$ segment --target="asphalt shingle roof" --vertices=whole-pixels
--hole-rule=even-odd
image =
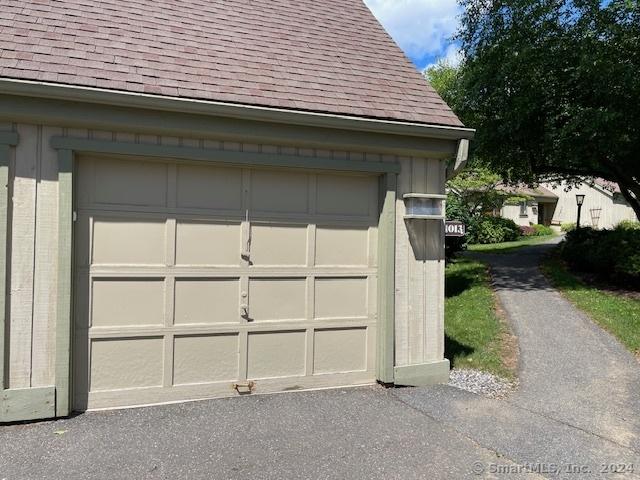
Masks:
[[[33,80],[125,91],[254,105],[452,126],[462,126],[461,122],[422,77],[360,0],[0,0],[0,77]]]

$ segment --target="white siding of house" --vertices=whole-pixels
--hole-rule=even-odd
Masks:
[[[537,211],[534,213],[534,207],[537,207],[537,203],[528,202],[526,210],[527,214],[523,216],[521,213],[521,209],[520,205],[504,205],[501,210],[500,215],[504,218],[513,220],[518,225],[523,226],[527,226],[538,223],[538,218]]]
[[[625,203],[619,203],[619,199],[614,200],[614,195],[599,188],[583,184],[566,192],[564,184],[555,188],[551,185],[544,185],[559,197],[552,222],[557,225],[564,223],[576,223],[577,213],[576,194],[584,194],[585,198],[581,214],[581,225],[597,228],[612,228],[624,220],[637,220],[634,210]]]

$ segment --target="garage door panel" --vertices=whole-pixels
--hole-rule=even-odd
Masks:
[[[262,170],[252,170],[251,177],[250,211],[259,212],[288,213],[306,213],[308,209],[308,190],[309,178],[308,174]]]
[[[97,265],[119,264],[136,265],[164,265],[166,261],[166,222],[161,219],[145,219],[126,217],[111,218],[95,217],[93,221],[92,250],[92,264]]]
[[[377,178],[367,176],[200,165],[178,162],[79,158],[78,219],[75,223],[75,278],[74,398],[75,408],[121,406],[235,394],[234,385],[254,381],[254,392],[295,389],[374,381],[376,245],[377,226]],[[96,194],[96,178],[104,183]],[[242,305],[248,306],[248,315],[243,314]],[[132,191],[120,192],[122,184]]]
[[[307,225],[285,224],[251,224],[251,261],[253,265],[260,266],[271,265],[269,266],[288,265],[305,265],[307,260]]]
[[[315,318],[319,319],[324,318],[342,318],[367,317],[367,278],[316,278],[315,283]]]
[[[178,165],[177,170],[177,206],[183,208],[230,210],[240,210],[242,203],[242,169],[192,165]]]
[[[163,207],[167,205],[167,164],[155,162],[105,159],[92,159],[86,166],[88,170],[86,177],[81,171],[82,178],[88,178],[90,182],[84,183],[84,187],[89,189],[89,193],[85,195],[81,194],[80,198],[89,198],[93,204],[110,205],[127,205]]]
[[[340,265],[345,266],[365,266],[368,264],[369,252],[369,227],[345,227],[317,226],[316,231],[315,260],[315,265],[320,266]]]
[[[97,279],[93,280],[91,318],[93,327],[100,327],[115,326],[128,327],[150,325],[162,325],[164,321],[164,279],[154,279],[142,278],[140,279]]]
[[[250,318],[255,321],[268,320],[304,320],[306,315],[306,278],[250,278],[249,283],[249,292]]]
[[[175,302],[174,307],[175,315],[174,324],[190,324],[235,323],[239,322],[239,278],[228,279],[222,278],[211,279],[203,278],[194,279],[182,278],[175,281]]]
[[[240,223],[178,220],[176,226],[176,256],[175,261],[176,265],[239,265],[241,259],[240,255],[241,243],[241,230]]]
[[[306,331],[286,331],[284,332],[263,332],[249,333],[248,338],[247,361],[247,377],[251,379],[269,378],[293,376],[301,376],[305,374],[306,368],[305,362],[306,358]]]
[[[358,216],[369,217],[375,214],[376,203],[371,200],[376,197],[377,181],[376,177],[329,175],[317,175],[316,209],[318,213],[325,214]]]
[[[228,335],[191,335],[175,337],[174,344],[173,385],[180,385],[200,383],[210,383],[224,381],[233,381],[238,378],[239,368],[239,346],[237,333]]]
[[[349,329],[345,328],[316,330],[314,334],[314,361],[313,370],[314,374],[350,372],[366,370],[367,346],[367,331],[365,327]]]
[[[152,337],[150,338],[132,338],[100,340],[93,340],[91,346],[91,362],[90,391],[110,390],[159,386],[163,384],[163,337]]]

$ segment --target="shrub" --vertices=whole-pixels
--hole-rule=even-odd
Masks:
[[[535,236],[537,234],[535,228],[532,226],[519,226],[521,235],[527,237],[531,236]]]
[[[562,232],[568,232],[572,231],[576,229],[576,223],[572,222],[568,222],[564,223],[561,223],[561,227],[560,227]]]
[[[551,227],[539,224],[536,224],[532,226],[535,231],[535,235],[538,236],[552,235],[553,233],[553,229],[552,231]]]
[[[581,228],[569,232],[561,248],[561,255],[569,265],[575,269],[595,274],[611,282],[621,284],[636,289],[640,289],[640,231],[633,229],[618,228],[614,230],[594,230],[590,228]]]
[[[616,230],[640,230],[640,221],[624,220],[623,220],[616,226]]]
[[[517,224],[511,220],[500,217],[487,216],[483,216],[473,221],[472,230],[468,236],[469,243],[479,243],[483,244],[498,243],[517,240],[520,236],[520,230]]]

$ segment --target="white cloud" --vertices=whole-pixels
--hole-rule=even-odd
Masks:
[[[463,59],[463,55],[459,48],[455,44],[450,44],[446,49],[444,53],[439,55],[438,56],[436,61],[426,64],[423,70],[425,70],[435,65],[439,60],[443,60],[446,63],[456,68],[461,63]]]
[[[459,56],[455,53],[457,49],[450,40],[458,28],[458,20],[459,8],[456,0],[364,0],[367,5],[389,33],[404,51],[412,60],[417,61],[431,57],[446,57],[453,61]]]

